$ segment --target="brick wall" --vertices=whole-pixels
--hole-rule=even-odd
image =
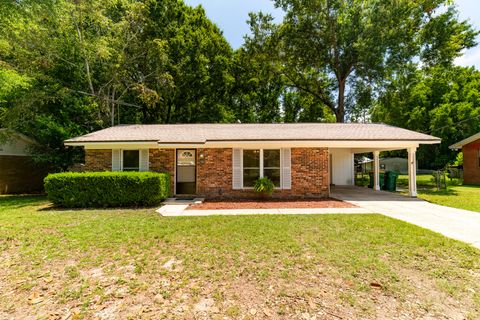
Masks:
[[[328,196],[329,188],[329,173],[328,162],[329,154],[327,148],[291,148],[292,164],[291,170],[292,174],[292,194],[296,196],[319,197],[324,196]]]
[[[174,192],[174,183],[175,175],[174,177],[175,169],[175,149],[149,149],[149,153],[150,171],[159,172],[163,172],[170,173],[171,177],[171,182],[170,188],[172,196]]]
[[[292,158],[291,161],[292,185],[291,189],[277,190],[274,192],[273,197],[299,198],[306,197],[327,197],[329,190],[328,157],[328,149],[324,148],[292,148],[291,153]],[[211,198],[230,197],[234,198],[251,197],[258,196],[251,190],[232,190],[232,149],[203,149],[204,159],[197,158],[197,194]],[[200,148],[198,155],[203,151]]]
[[[15,193],[26,193],[42,191],[43,189],[43,178],[47,175],[48,169],[34,165],[30,157],[24,156],[18,156],[0,155],[0,194]]]
[[[111,149],[85,149],[85,162],[84,171],[111,171],[112,167],[112,153]]]
[[[480,184],[480,169],[478,157],[478,153],[480,148],[480,139],[478,140],[466,145],[462,149],[463,153],[464,183],[467,184]]]
[[[230,148],[214,149],[209,148],[205,149],[197,149],[197,194],[204,196],[214,198],[226,196],[232,196],[235,190],[232,190],[232,149]],[[204,159],[199,157],[203,151]]]
[[[275,190],[273,197],[328,197],[329,186],[328,161],[328,148],[291,148],[291,156],[292,188],[287,190]],[[258,196],[251,190],[232,190],[232,148],[215,149],[208,148],[197,150],[197,194],[211,198],[229,197],[233,198],[252,197]],[[149,149],[150,170],[156,172],[167,172],[171,174],[171,192],[174,193],[175,149]],[[111,150],[87,150],[85,152],[85,171],[111,171]],[[202,152],[204,156],[203,160],[199,156]]]

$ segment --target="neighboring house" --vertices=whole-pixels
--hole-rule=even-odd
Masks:
[[[408,174],[408,159],[404,158],[395,157],[391,158],[380,158],[380,170],[389,171],[393,171],[398,172],[401,174]],[[365,158],[359,163],[362,169],[362,172],[369,172],[373,171],[374,159]]]
[[[463,182],[466,184],[480,184],[480,133],[478,133],[450,146],[451,149],[456,150],[462,150],[463,154]]]
[[[331,185],[354,185],[354,153],[374,152],[374,189],[379,190],[379,151],[407,149],[409,154],[410,196],[416,196],[415,169],[415,155],[418,145],[439,143],[440,139],[432,136],[382,124],[340,124],[300,123],[295,124],[192,124],[170,125],[119,125],[65,141],[66,146],[83,146],[85,150],[85,171],[148,171],[169,172],[172,177],[172,194],[177,195],[194,195],[214,198],[223,197],[247,197],[253,195],[252,187],[258,177],[268,176],[276,184],[275,197],[325,197],[329,195]]]
[[[43,179],[46,175],[47,171],[32,164],[31,158],[28,154],[27,150],[29,146],[36,142],[22,134],[4,129],[0,129],[1,140],[0,141],[0,194],[13,193],[27,193],[39,191],[43,190]]]

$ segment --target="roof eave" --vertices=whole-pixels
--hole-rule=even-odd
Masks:
[[[80,146],[92,144],[129,144],[150,143],[157,143],[157,140],[117,140],[113,141],[109,140],[97,140],[93,141],[91,140],[87,141],[75,140],[65,140],[64,143],[65,146]]]
[[[477,133],[452,145],[448,147],[453,150],[458,150],[463,148],[463,146],[464,146],[479,139],[480,139],[480,133]]]
[[[207,143],[216,143],[220,142],[222,143],[257,142],[293,142],[297,141],[308,142],[329,142],[333,141],[358,142],[413,142],[421,144],[436,144],[441,143],[441,139],[232,139],[220,140],[214,139],[216,140],[196,141],[172,141],[142,140],[91,140],[87,141],[77,140],[65,140],[63,145],[70,146],[79,146],[91,144],[127,144],[150,143],[155,143],[161,145],[203,145]]]

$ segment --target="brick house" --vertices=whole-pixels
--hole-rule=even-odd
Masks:
[[[34,164],[31,157],[28,152],[28,149],[35,141],[24,135],[17,132],[5,129],[0,129],[0,194],[12,194],[38,192],[43,190],[43,179],[48,173],[47,169]]]
[[[354,185],[354,153],[374,152],[375,189],[379,191],[379,151],[407,149],[409,154],[410,196],[416,196],[415,169],[415,152],[418,145],[440,143],[440,138],[382,124],[297,123],[293,124],[183,124],[161,125],[119,125],[65,141],[66,146],[82,146],[85,150],[85,171],[145,171],[168,172],[172,177],[172,195],[194,195],[212,198],[245,197],[253,195],[252,186],[259,177],[269,177],[275,185],[274,197],[328,197],[331,185]]]
[[[462,150],[463,154],[463,176],[464,184],[480,184],[480,132],[454,144],[449,148],[456,150]]]

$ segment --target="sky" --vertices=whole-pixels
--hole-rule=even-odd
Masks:
[[[270,13],[275,17],[277,21],[281,21],[283,14],[282,10],[274,8],[272,0],[183,0],[188,4],[192,6],[203,5],[208,17],[222,29],[224,35],[234,49],[238,48],[242,45],[244,35],[249,34],[249,28],[247,22],[249,12],[256,12],[261,11],[266,13]],[[457,0],[456,2],[459,12],[460,18],[464,20],[467,19],[478,29],[480,29],[480,0]],[[472,49],[469,49],[463,56],[456,59],[456,65],[469,66],[475,65],[480,71],[480,45]],[[478,42],[480,42],[480,37],[478,37]]]

